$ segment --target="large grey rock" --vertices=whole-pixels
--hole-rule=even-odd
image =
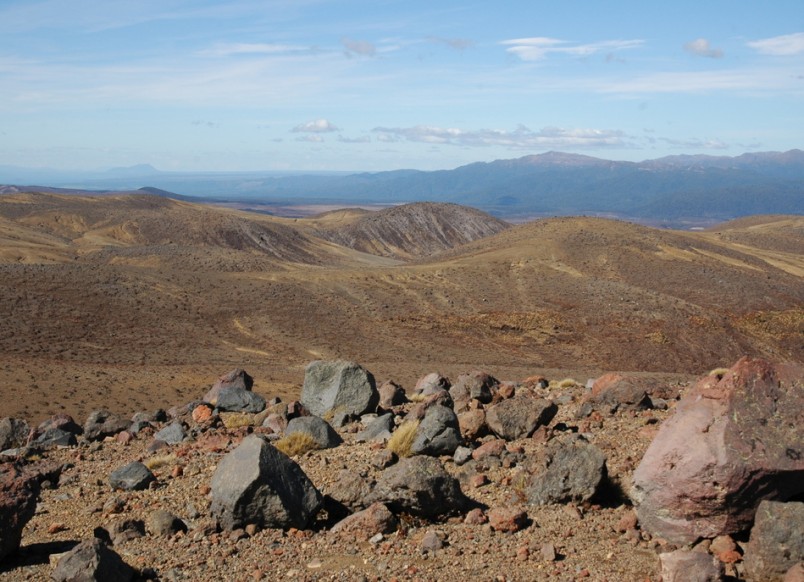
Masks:
[[[210,511],[224,529],[230,530],[254,524],[262,528],[305,528],[315,516],[323,502],[322,496],[297,463],[275,448],[263,436],[251,435],[243,440],[241,444],[222,459],[213,476],[211,484],[212,501]]]
[[[444,455],[452,455],[457,448],[463,442],[456,414],[452,409],[441,405],[435,405],[428,408],[417,429],[411,448],[411,453],[435,456]]]
[[[49,428],[40,434],[32,443],[36,446],[45,449],[49,449],[59,447],[67,447],[77,445],[77,440],[75,434],[59,428]]]
[[[66,431],[79,436],[83,431],[82,427],[76,423],[71,415],[64,413],[57,413],[39,424],[37,430],[40,434],[51,429],[58,429]]]
[[[307,365],[300,401],[314,416],[325,416],[329,411],[343,412],[358,416],[368,412],[374,412],[380,399],[373,376],[356,362],[340,361],[314,361]]]
[[[40,489],[38,480],[32,475],[24,471],[17,465],[13,463],[2,463],[0,467],[0,525],[0,562],[19,548],[24,526],[34,515]]]
[[[566,502],[580,502],[589,500],[594,494],[606,475],[605,455],[598,448],[577,434],[564,434],[548,442],[543,458],[539,460],[533,473],[527,491],[528,503],[538,505]]]
[[[785,503],[768,501],[762,501],[757,509],[755,522],[750,534],[750,540],[746,550],[744,562],[748,579],[758,581],[781,581],[789,569],[800,562],[804,562],[804,502],[789,502]]]
[[[351,470],[344,469],[340,471],[336,480],[326,491],[327,495],[350,510],[357,511],[364,509],[366,506],[365,500],[371,492],[375,483],[367,475]]]
[[[448,391],[451,386],[449,379],[435,372],[426,375],[418,380],[414,388],[414,393],[425,396],[429,396],[441,391]]]
[[[804,494],[804,442],[801,430],[804,413],[804,367],[800,364],[772,364],[764,360],[743,358],[723,376],[707,376],[700,381],[679,401],[674,415],[664,422],[633,475],[630,495],[635,504],[641,527],[654,535],[676,543],[687,543],[701,537],[710,538],[747,529],[753,521],[756,508],[762,499],[785,500]]]
[[[217,380],[203,398],[203,401],[211,404],[217,406],[220,392],[225,389],[238,389],[251,391],[253,386],[253,378],[244,370],[240,368],[236,368],[218,378]]]
[[[388,440],[391,436],[394,426],[394,414],[389,412],[374,419],[367,425],[365,429],[356,435],[356,442],[364,442]]]
[[[52,579],[58,582],[127,582],[134,579],[137,574],[136,570],[124,562],[120,556],[99,539],[93,538],[80,543],[60,558],[52,574]]]
[[[723,568],[717,558],[705,552],[683,549],[660,554],[661,574],[661,582],[718,582],[723,580]]]
[[[30,430],[28,424],[25,420],[7,417],[0,419],[0,451],[22,447],[26,444]]]
[[[216,406],[220,411],[235,412],[258,413],[263,411],[266,407],[266,400],[260,395],[251,391],[239,388],[224,388],[218,393]]]
[[[458,481],[448,473],[437,458],[426,456],[415,456],[403,459],[398,463],[384,470],[373,490],[364,501],[366,505],[377,502],[386,504],[394,513],[404,513],[429,518],[460,513],[468,508],[469,500],[462,492]]]
[[[318,448],[323,449],[338,447],[343,441],[342,437],[324,420],[316,416],[301,416],[290,420],[285,431],[285,437],[295,433],[303,433],[309,435],[315,442]]]
[[[108,436],[113,436],[125,430],[130,426],[130,422],[122,417],[107,410],[96,410],[91,413],[86,420],[83,428],[84,432],[84,437],[88,440],[100,440]]]
[[[485,372],[479,371],[474,371],[460,375],[454,384],[450,387],[449,391],[452,398],[456,402],[469,399],[475,399],[485,404],[492,402],[493,394],[499,384],[498,380]]]
[[[154,474],[142,463],[138,461],[134,461],[112,472],[109,477],[109,482],[112,489],[128,491],[147,489],[152,482],[156,481]]]
[[[154,435],[154,439],[172,445],[180,444],[186,437],[186,431],[184,426],[181,421],[175,421],[163,428]]]
[[[506,440],[514,440],[531,436],[536,429],[540,426],[549,424],[557,412],[558,408],[555,403],[545,399],[536,399],[525,396],[521,396],[501,401],[488,409],[485,416],[486,425],[497,435]]]

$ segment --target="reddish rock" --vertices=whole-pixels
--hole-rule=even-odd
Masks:
[[[37,428],[37,432],[40,434],[52,429],[58,429],[66,431],[79,436],[83,431],[82,427],[76,423],[71,415],[64,413],[59,413],[52,416],[48,419],[42,422]]]
[[[661,582],[720,582],[723,578],[723,571],[722,566],[717,559],[705,552],[684,550],[679,550],[660,554],[661,572]]]
[[[741,555],[737,551],[737,546],[731,536],[726,535],[716,537],[711,543],[708,550],[719,559],[722,563],[732,563],[741,559]],[[733,559],[736,553],[737,558]]]
[[[515,440],[528,437],[540,426],[549,424],[557,412],[558,408],[555,403],[545,399],[538,399],[525,396],[504,400],[488,409],[486,415],[486,425],[498,436],[507,440]]]
[[[458,421],[461,434],[466,440],[473,440],[482,436],[488,431],[485,422],[485,411],[479,410],[469,410],[458,415]]]
[[[243,369],[237,368],[221,376],[213,385],[203,398],[204,401],[214,406],[217,404],[217,400],[220,393],[223,389],[233,388],[251,391],[253,384],[253,378]]]
[[[38,481],[35,476],[13,463],[5,463],[0,465],[0,525],[0,562],[19,548],[23,529],[26,524],[34,515],[40,489]]]
[[[528,521],[527,512],[521,508],[509,507],[496,507],[488,510],[488,517],[490,526],[496,531],[509,532],[515,532],[527,527]]]
[[[497,379],[485,372],[476,370],[465,374],[461,374],[449,390],[450,394],[455,402],[460,401],[475,399],[485,404],[491,402],[499,384]]]
[[[474,508],[468,512],[463,522],[468,525],[482,525],[488,522],[488,519],[482,509],[478,508]]]
[[[474,475],[470,479],[470,486],[474,488],[478,488],[489,484],[489,480],[487,476],[483,473]]]
[[[472,452],[472,458],[475,460],[481,460],[487,457],[492,456],[500,457],[506,449],[506,441],[499,439],[494,439],[483,444]]]
[[[750,534],[750,540],[746,548],[745,561],[745,570],[751,580],[763,580],[773,581],[782,580],[788,570],[798,563],[804,562],[804,502],[789,502],[785,503],[768,501],[764,501],[758,506],[755,522]]]
[[[209,422],[212,418],[213,409],[209,404],[203,403],[195,407],[192,412],[192,420],[197,424],[203,424]]]
[[[557,558],[557,553],[553,544],[549,543],[544,543],[541,547],[540,552],[543,560],[549,562],[554,562]]]
[[[782,582],[804,582],[804,562],[800,562],[789,569],[782,580]]]
[[[405,391],[400,385],[392,381],[387,381],[378,388],[379,396],[379,400],[378,407],[388,410],[396,406],[406,403],[407,399]]]
[[[429,374],[428,374],[418,380],[414,388],[414,393],[428,396],[443,390],[448,391],[451,386],[449,379],[434,372]]]
[[[502,382],[498,388],[497,394],[500,399],[509,399],[514,397],[516,393],[516,384],[512,382]]]
[[[134,435],[130,432],[126,430],[119,433],[115,436],[117,441],[123,444],[128,444],[134,439]]]
[[[800,364],[773,364],[763,360],[743,358],[722,377],[708,376],[699,381],[677,405],[675,415],[664,422],[633,476],[631,492],[643,530],[676,543],[691,542],[700,537],[712,537],[744,530],[752,523],[757,505],[763,499],[788,499],[804,493],[804,448],[800,432],[804,409],[804,367]]]
[[[334,534],[342,534],[360,541],[366,541],[378,533],[387,534],[393,533],[398,525],[397,519],[383,503],[374,503],[364,510],[350,515],[336,524],[330,531]]]
[[[632,529],[636,528],[637,522],[637,516],[634,510],[630,509],[619,519],[615,528],[617,532],[622,533]]]
[[[439,405],[451,408],[453,407],[453,401],[449,393],[449,392],[443,390],[434,393],[427,397],[421,402],[412,407],[407,416],[409,418],[413,420],[420,420],[424,418],[428,409],[434,406]]]

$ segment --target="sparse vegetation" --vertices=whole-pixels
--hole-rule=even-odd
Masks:
[[[148,458],[142,462],[149,470],[153,471],[165,466],[171,465],[175,462],[177,458],[175,454],[169,454],[165,455],[156,455]]]
[[[276,448],[290,457],[302,455],[310,451],[320,448],[313,437],[306,433],[296,432],[282,438],[273,444]]]
[[[555,387],[562,389],[568,389],[576,387],[579,385],[577,381],[572,378],[566,378],[557,382],[554,387],[552,381],[550,384],[550,388]]]
[[[399,426],[391,436],[387,444],[387,448],[401,457],[409,457],[412,453],[411,449],[420,421],[408,421]]]
[[[723,377],[729,370],[728,368],[724,368],[720,367],[722,368],[716,368],[710,371],[708,375],[711,376],[716,376],[719,380],[723,378]]]

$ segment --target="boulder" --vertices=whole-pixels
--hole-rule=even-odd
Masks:
[[[762,499],[785,500],[804,494],[804,444],[800,433],[804,411],[804,367],[800,364],[775,364],[759,359],[743,358],[723,376],[708,376],[699,381],[679,402],[674,415],[664,422],[634,473],[630,495],[636,506],[641,526],[650,533],[676,543],[689,543],[700,537],[711,538],[744,530],[752,523],[757,505]]]
[[[451,396],[454,401],[459,401],[475,399],[485,404],[492,402],[493,394],[499,383],[493,376],[481,371],[473,371],[465,374],[461,374],[449,390]]]
[[[449,379],[434,372],[429,374],[428,374],[418,380],[414,388],[414,394],[418,394],[424,396],[429,396],[441,391],[448,391],[451,386]]]
[[[469,500],[463,493],[457,480],[448,473],[437,458],[425,456],[415,456],[403,459],[396,464],[384,470],[373,490],[365,500],[368,504],[377,502],[384,503],[395,513],[408,513],[412,515],[428,518],[457,514],[465,510],[469,504]]]
[[[548,442],[544,455],[539,461],[531,476],[527,491],[528,503],[538,505],[566,502],[579,502],[588,501],[595,493],[606,475],[606,460],[604,454],[595,446],[579,435],[570,433],[559,436]]]
[[[318,448],[323,449],[338,447],[343,441],[342,437],[324,420],[316,416],[303,416],[291,419],[288,423],[284,435],[288,436],[295,433],[301,433],[308,434],[315,442]]]
[[[397,530],[398,523],[397,519],[389,509],[383,503],[375,503],[365,509],[348,516],[334,525],[330,531],[333,534],[344,534],[358,541],[366,541],[377,534],[390,534]]]
[[[521,396],[502,401],[490,407],[486,412],[486,425],[498,436],[509,441],[529,437],[540,426],[549,424],[556,414],[558,409],[555,403],[545,399],[536,399],[525,396]]]
[[[435,456],[444,455],[452,455],[457,448],[462,442],[457,416],[452,409],[441,405],[435,405],[428,409],[418,427],[411,448],[412,454],[418,454]]]
[[[399,385],[391,381],[387,381],[378,388],[379,400],[378,407],[387,410],[399,405],[405,404],[407,401],[405,390]]]
[[[225,389],[231,388],[251,391],[253,384],[253,379],[244,369],[237,368],[221,376],[213,385],[203,398],[204,402],[217,406],[218,402],[218,397],[221,391]]]
[[[156,481],[154,474],[142,463],[138,461],[134,461],[112,472],[109,477],[110,486],[115,490],[122,490],[127,491],[148,489],[151,483]]]
[[[40,490],[39,482],[36,476],[24,471],[16,463],[2,463],[0,467],[0,525],[0,562],[19,548],[24,526],[34,515]]]
[[[466,439],[473,440],[485,435],[489,431],[486,422],[486,414],[484,410],[480,409],[475,409],[463,412],[457,416],[461,435]]]
[[[127,582],[134,579],[137,574],[136,570],[124,562],[120,556],[99,539],[93,538],[80,543],[60,558],[51,576],[57,582],[103,582],[114,581]]]
[[[77,445],[77,440],[75,434],[59,428],[49,428],[41,433],[32,443],[36,446],[45,449],[49,449],[59,447],[67,447]]]
[[[744,558],[746,573],[749,580],[782,581],[787,571],[795,565],[804,561],[804,502],[789,502],[785,503],[768,501],[762,501],[757,509],[755,522],[750,534],[750,538]]]
[[[365,500],[371,492],[375,483],[364,474],[362,475],[358,472],[351,470],[343,469],[338,475],[338,477],[327,492],[328,496],[351,511],[358,511],[367,507]]]
[[[90,441],[103,439],[107,436],[113,436],[129,428],[131,423],[127,420],[107,410],[96,410],[90,414],[84,424],[83,430],[85,438]]]
[[[240,388],[223,388],[217,393],[216,408],[221,411],[232,412],[258,413],[263,411],[266,407],[266,401],[262,396],[254,392]]]
[[[391,436],[394,426],[394,414],[389,412],[376,418],[369,423],[363,431],[359,432],[356,436],[356,442],[383,441],[388,440]]]
[[[368,412],[374,412],[380,399],[373,375],[355,362],[340,361],[314,361],[307,365],[300,400],[306,409],[316,416],[323,416],[331,411],[347,413],[358,416]]]
[[[7,417],[0,419],[0,451],[22,447],[26,445],[30,430],[28,424],[25,420]]]
[[[579,418],[588,416],[594,410],[611,414],[621,409],[639,410],[652,408],[652,402],[648,392],[649,380],[638,378],[617,373],[608,373],[595,380],[592,385],[591,391],[584,400],[578,412]]]
[[[154,439],[161,441],[169,445],[175,445],[181,443],[186,437],[185,427],[181,421],[175,421],[154,434]]]
[[[82,427],[76,423],[71,415],[64,413],[59,413],[52,416],[48,419],[44,421],[37,427],[37,432],[42,433],[51,429],[60,429],[75,435],[80,435],[83,431]]]
[[[211,484],[212,501],[210,511],[223,529],[231,530],[253,524],[261,528],[305,528],[313,519],[323,503],[323,497],[297,463],[271,445],[263,436],[251,435],[243,440],[239,446],[222,459],[213,476]]]
[[[718,582],[723,580],[723,569],[721,563],[713,556],[705,552],[683,549],[660,554],[661,574],[661,582]]]

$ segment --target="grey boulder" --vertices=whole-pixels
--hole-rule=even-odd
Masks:
[[[530,483],[527,489],[528,503],[535,505],[542,505],[555,503],[588,501],[595,493],[606,475],[606,460],[604,454],[595,446],[577,434],[565,434],[548,442],[544,456],[538,464],[530,479]]]
[[[744,562],[750,580],[783,580],[786,572],[795,565],[804,561],[804,502],[789,502],[785,503],[768,501],[762,501],[757,509],[755,522],[750,534],[750,539],[746,550]]]
[[[137,574],[136,570],[124,562],[122,558],[99,539],[93,538],[80,543],[60,558],[52,574],[52,579],[58,582],[107,582],[111,581],[127,582],[134,579]]]
[[[108,436],[113,436],[127,429],[131,423],[127,420],[107,410],[96,410],[91,413],[86,420],[83,428],[84,436],[87,440],[100,440]]]
[[[319,417],[315,416],[300,416],[290,420],[284,432],[285,437],[295,433],[301,433],[309,435],[315,442],[319,449],[335,448],[344,441],[341,436],[326,421]]]
[[[313,361],[306,368],[300,401],[311,414],[322,417],[331,411],[348,413],[356,416],[375,411],[379,400],[379,395],[373,375],[358,364],[353,362],[338,360],[340,361]]]
[[[134,461],[112,472],[109,477],[109,482],[112,489],[128,491],[147,489],[152,482],[157,481],[154,475],[142,462]]]
[[[485,421],[487,426],[498,436],[506,440],[516,440],[522,438],[530,437],[539,426],[550,424],[558,409],[555,403],[545,399],[539,399],[523,396],[504,400],[486,410]]]
[[[266,401],[262,396],[254,392],[240,388],[223,388],[218,394],[215,407],[222,411],[232,412],[260,413],[266,408]]]
[[[417,429],[411,448],[412,453],[432,456],[447,455],[452,455],[462,442],[457,416],[452,409],[442,405],[437,404],[428,408]]]

